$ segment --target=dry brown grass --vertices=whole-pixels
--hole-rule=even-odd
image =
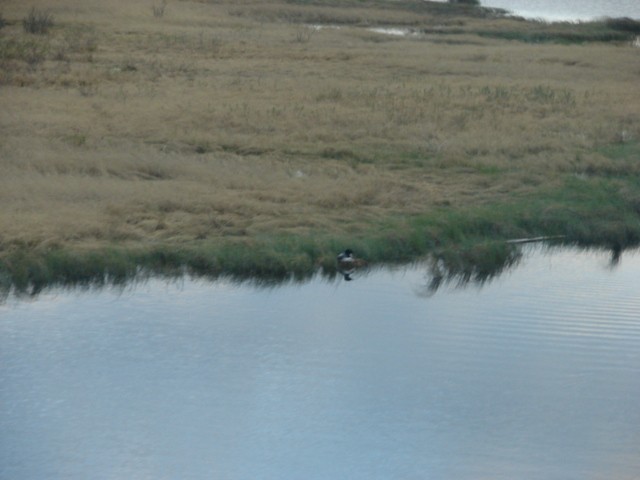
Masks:
[[[417,29],[447,23],[456,26],[499,20],[447,19],[401,10],[368,8],[302,7],[279,2],[169,1],[163,16],[153,15],[153,2],[114,0],[63,0],[58,2],[5,0],[2,13],[9,25],[0,31],[0,172],[0,246],[98,245],[113,242],[174,242],[256,235],[273,231],[309,234],[316,232],[359,233],[373,221],[397,214],[426,212],[435,206],[450,205],[457,208],[503,199],[552,184],[564,174],[605,169],[612,160],[597,152],[600,145],[636,141],[640,136],[638,49],[627,45],[534,45],[481,38],[470,33],[393,37],[366,30],[365,25],[405,25]],[[19,23],[32,7],[50,10],[56,22],[48,35],[28,36]],[[341,24],[341,28],[322,28],[301,34],[299,21]],[[640,167],[631,163],[624,168],[637,175]]]

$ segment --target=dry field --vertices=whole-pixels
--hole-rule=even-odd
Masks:
[[[527,27],[514,20],[433,14],[411,2],[323,2],[203,0],[199,1],[123,0],[3,0],[0,12],[6,24],[0,31],[0,252],[27,247],[35,251],[57,247],[91,249],[111,245],[183,244],[203,241],[218,242],[269,235],[364,237],[386,219],[426,214],[443,208],[460,211],[481,205],[502,205],[562,189],[568,179],[618,178],[626,196],[640,205],[636,179],[640,171],[640,49],[627,42],[570,44],[505,41],[477,34],[479,30]],[[45,34],[26,34],[22,22],[33,7],[52,16],[54,26]],[[405,28],[412,33],[402,36],[371,30],[380,26]]]

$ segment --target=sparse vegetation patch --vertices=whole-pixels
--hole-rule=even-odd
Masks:
[[[49,33],[54,24],[54,20],[53,16],[50,12],[36,9],[37,8],[33,6],[22,22],[23,28],[26,33],[42,35]]]
[[[152,6],[152,12],[154,17],[157,18],[162,18],[164,17],[167,4],[166,0],[162,0],[161,2]]]

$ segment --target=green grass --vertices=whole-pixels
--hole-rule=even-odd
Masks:
[[[630,161],[640,163],[640,142],[625,142],[621,141],[621,142],[604,146],[599,149],[599,152],[612,160],[623,162]]]
[[[628,18],[609,18],[602,20],[583,22],[550,22],[530,20],[514,20],[504,23],[497,23],[490,28],[484,28],[481,24],[465,25],[455,25],[450,28],[425,28],[424,33],[449,35],[474,34],[482,37],[531,43],[581,44],[593,42],[632,42],[640,33],[640,21],[633,20]]]
[[[219,243],[203,241],[184,245],[165,244],[131,248],[116,246],[87,251],[72,251],[58,248],[33,250],[26,247],[14,249],[0,260],[0,287],[6,294],[12,286],[18,294],[34,294],[49,286],[97,286],[122,283],[148,275],[177,276],[185,273],[212,278],[227,276],[239,281],[276,282],[307,279],[319,271],[330,277],[336,275],[335,254],[348,246],[371,265],[393,262],[407,262],[422,258],[431,258],[440,273],[435,277],[479,281],[490,278],[518,259],[517,253],[506,240],[540,236],[562,236],[564,244],[622,249],[640,244],[640,186],[614,179],[567,177],[562,186],[539,193],[534,197],[522,197],[503,204],[481,206],[463,211],[442,208],[425,215],[401,217],[372,225],[369,231],[356,237],[317,234],[312,236],[280,235],[264,235],[257,238]]]
[[[555,32],[542,30],[526,32],[518,31],[498,31],[488,30],[486,31],[477,31],[478,35],[491,38],[497,38],[507,40],[515,40],[530,43],[558,43],[565,44],[595,42],[619,42],[632,41],[634,37],[626,33],[607,31],[608,30],[587,32],[579,31],[557,31]]]
[[[446,2],[418,0],[398,0],[391,2],[384,0],[287,0],[287,4],[322,7],[344,7],[377,8],[409,11],[409,12],[434,15],[449,15],[462,14],[466,16],[485,17],[483,16],[494,15],[499,12],[504,13],[504,10],[489,8],[478,8],[474,1]]]
[[[608,20],[578,23],[566,22],[547,23],[543,22],[527,22],[528,27],[515,29],[503,29],[481,30],[475,31],[479,35],[485,37],[519,41],[529,43],[545,43],[578,44],[592,42],[630,42],[634,40],[640,30],[640,22],[629,19],[608,19]]]

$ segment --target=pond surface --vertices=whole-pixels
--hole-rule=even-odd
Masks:
[[[527,18],[539,18],[550,21],[564,21],[591,20],[601,17],[627,17],[640,19],[640,0],[481,0],[482,6],[506,9],[515,14]]]
[[[155,280],[120,291],[54,292],[40,295],[34,302],[10,300],[0,306],[0,478],[26,480],[145,479],[304,480],[447,479],[637,480],[640,460],[640,255],[626,254],[614,265],[607,253],[533,250],[526,254],[519,265],[486,285],[445,285],[433,294],[424,267],[374,271],[348,282],[317,278],[307,283],[270,288],[193,280],[171,283]]]

